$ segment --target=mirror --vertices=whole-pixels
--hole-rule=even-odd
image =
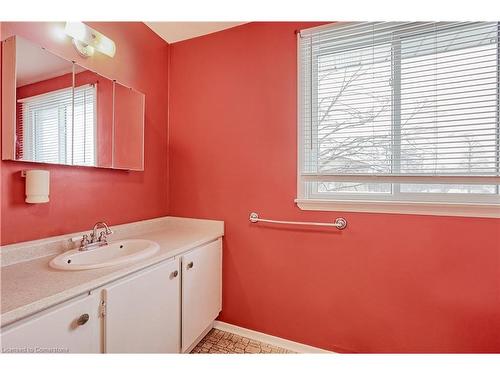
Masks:
[[[144,95],[137,91],[116,83],[114,92],[115,104],[114,139],[114,167],[125,169],[130,168],[137,169],[143,169],[143,158],[139,156],[143,155],[144,101]]]
[[[144,136],[144,109],[145,99],[143,94],[67,60],[55,55],[43,48],[18,36],[14,36],[2,42],[2,160],[9,160],[132,170],[144,170],[143,144]]]
[[[71,164],[71,136],[60,133],[59,125],[71,129],[72,85],[73,64],[48,52],[41,48],[19,37],[16,41],[16,75],[15,79],[16,101],[15,160],[36,161],[47,163]]]
[[[113,90],[114,82],[94,72],[79,66],[75,64],[74,97],[74,145],[75,151],[73,155],[73,165],[90,165],[109,168],[113,167],[112,159],[113,141]]]

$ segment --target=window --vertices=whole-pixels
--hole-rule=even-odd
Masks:
[[[373,210],[387,212],[445,213],[451,208],[456,215],[500,216],[499,176],[500,172],[499,81],[499,22],[413,22],[363,22],[331,25],[302,31],[299,35],[299,150],[298,203],[301,208],[320,209],[354,208],[357,212]],[[410,202],[421,205],[419,209],[408,209]],[[473,213],[472,205],[479,209]]]
[[[18,153],[24,159],[48,163],[84,165],[91,166],[95,165],[96,143],[96,124],[95,120],[96,106],[96,85],[86,85],[74,88],[74,101],[72,88],[67,88],[28,98],[18,100],[22,112],[21,125],[23,142]]]

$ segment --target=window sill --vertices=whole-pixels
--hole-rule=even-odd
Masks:
[[[446,203],[394,201],[367,201],[345,200],[295,199],[295,201],[298,207],[303,210],[324,211],[335,211],[356,212],[379,213],[410,214],[425,215],[448,216],[477,217],[496,218],[500,218],[500,204],[476,204]]]

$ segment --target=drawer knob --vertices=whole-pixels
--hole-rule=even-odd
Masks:
[[[187,269],[189,269],[193,268],[194,264],[192,261],[187,264]]]
[[[82,314],[77,320],[77,325],[81,326],[82,325],[86,324],[89,319],[89,314]]]
[[[171,273],[171,278],[176,278],[178,275],[178,271],[176,270]]]

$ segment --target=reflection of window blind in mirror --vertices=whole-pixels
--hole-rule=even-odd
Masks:
[[[23,148],[17,152],[25,160],[50,163],[84,165],[91,166],[95,165],[96,135],[95,117],[96,103],[96,85],[84,85],[74,89],[74,127],[73,125],[72,88],[63,89],[32,97],[22,99],[18,101],[22,108],[20,112],[21,116],[19,120],[21,129],[23,140],[17,142],[19,148]]]
[[[96,85],[87,85],[75,88],[74,105],[74,145],[73,160],[72,164],[77,165],[85,165],[90,166],[95,165],[96,143],[96,128],[95,124],[96,112]]]

